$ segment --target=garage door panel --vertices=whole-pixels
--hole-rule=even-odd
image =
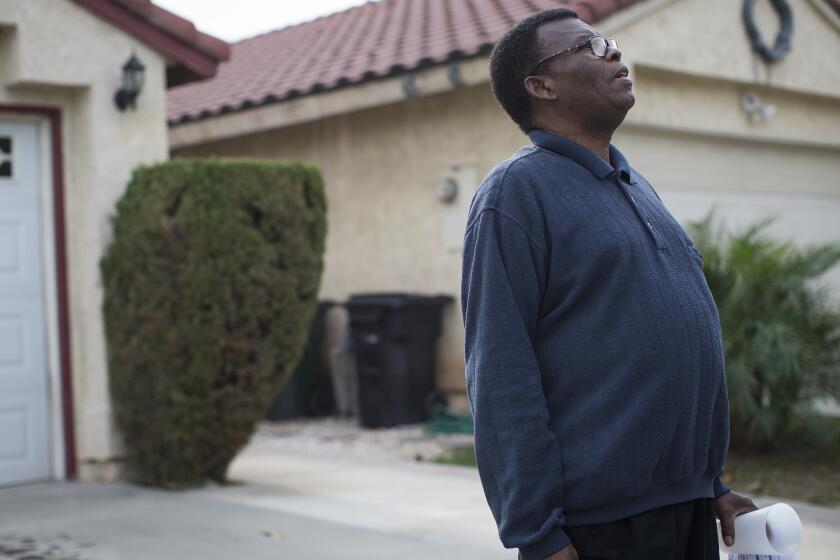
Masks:
[[[0,314],[0,372],[5,372],[12,368],[19,369],[26,367],[28,360],[28,333],[29,329],[26,324],[26,319],[23,315],[11,314]]]
[[[20,223],[9,220],[2,220],[0,223],[0,274],[6,276],[18,273],[21,269],[22,264],[21,260],[23,252],[21,245],[23,238],[23,234]]]
[[[47,439],[43,437],[47,430],[48,413],[45,401],[31,399],[27,394],[14,397],[0,395],[0,485],[40,479],[49,477],[49,447]]]
[[[737,190],[734,185],[729,192],[711,191],[707,192],[659,191],[666,205],[683,224],[702,219],[714,207],[717,216],[730,231],[741,231],[750,225],[769,217],[775,218],[767,232],[769,236],[781,240],[792,240],[798,246],[835,242],[840,236],[840,196],[829,195],[757,193]],[[818,283],[828,287],[836,301],[840,301],[840,267],[834,267],[819,279]]]
[[[0,301],[0,391],[6,392],[46,387],[46,357],[44,353],[44,334],[43,311],[41,303],[36,301],[6,302]]]
[[[23,123],[0,122],[0,207],[5,208],[13,207],[18,208],[24,207],[37,208],[39,203],[39,193],[37,177],[38,171],[37,159],[36,130],[35,125]]]
[[[16,214],[6,210],[0,210],[0,293],[13,294],[19,298],[31,298],[38,299],[42,297],[41,263],[38,257],[40,253],[38,229],[39,224],[37,212],[33,211],[20,211]]]
[[[0,459],[19,461],[25,459],[28,451],[27,436],[31,416],[25,405],[19,404],[0,408]]]

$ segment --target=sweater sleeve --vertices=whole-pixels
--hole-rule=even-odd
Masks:
[[[558,440],[549,427],[549,414],[534,346],[540,304],[546,281],[545,249],[514,218],[489,207],[472,219],[465,234],[462,275],[461,302],[465,328],[465,357],[468,398],[475,425],[475,450],[477,465],[484,492],[497,524],[501,541],[506,548],[519,548],[521,560],[543,560],[571,543],[563,528],[563,468]]]
[[[713,489],[715,498],[717,498],[732,490],[724,483],[723,483],[720,477],[716,477],[714,481]]]

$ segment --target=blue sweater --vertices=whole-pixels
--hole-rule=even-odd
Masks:
[[[604,523],[666,505],[724,494],[728,489],[720,480],[728,444],[729,416],[721,330],[717,310],[702,270],[702,256],[647,181],[610,145],[611,165],[577,143],[537,129],[529,134],[535,145],[522,148],[486,176],[472,201],[464,241],[461,305],[466,330],[465,355],[468,398],[475,424],[475,453],[481,481],[505,548],[519,548],[522,560],[541,560],[570,544],[563,527]]]

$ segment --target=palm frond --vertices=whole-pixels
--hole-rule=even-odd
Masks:
[[[824,274],[840,263],[840,242],[801,247],[790,240],[775,239],[767,232],[778,217],[767,217],[730,234],[717,216],[717,209],[713,207],[702,219],[688,224],[687,231],[704,257],[704,273],[717,305],[724,335],[726,366],[733,430],[742,430],[734,439],[756,445],[769,445],[793,425],[809,425],[798,419],[814,396],[832,395],[840,400],[840,310],[826,287],[819,282]]]

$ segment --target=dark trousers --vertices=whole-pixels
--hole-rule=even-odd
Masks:
[[[699,499],[662,507],[608,523],[574,527],[564,527],[578,553],[580,560],[719,560],[719,545],[712,499]]]

